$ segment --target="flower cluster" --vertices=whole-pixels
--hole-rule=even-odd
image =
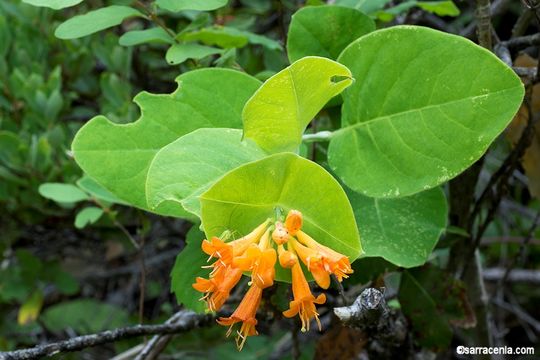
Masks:
[[[229,296],[230,292],[240,280],[243,273],[250,273],[251,277],[248,290],[238,307],[230,317],[218,319],[218,324],[229,326],[228,337],[234,324],[241,322],[241,327],[237,334],[237,348],[241,350],[248,336],[257,335],[256,326],[256,312],[261,301],[263,289],[272,286],[274,281],[276,261],[282,268],[290,269],[292,277],[293,300],[290,302],[289,309],[283,312],[284,317],[292,317],[299,315],[302,325],[302,331],[309,330],[311,319],[315,319],[320,330],[321,326],[315,304],[323,304],[326,300],[325,294],[321,294],[315,297],[312,293],[299,261],[302,262],[321,288],[326,289],[330,286],[330,275],[334,274],[339,281],[349,276],[353,271],[347,257],[319,243],[302,231],[303,219],[301,212],[292,209],[286,217],[285,222],[266,220],[247,235],[234,241],[226,242],[225,236],[202,241],[202,250],[209,255],[208,262],[215,259],[211,265],[207,266],[211,271],[208,279],[198,277],[193,285],[196,290],[205,294],[201,299],[206,301],[210,311],[218,311]]]

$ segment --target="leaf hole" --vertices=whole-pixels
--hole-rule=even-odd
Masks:
[[[335,75],[330,78],[330,81],[335,84],[337,84],[343,81],[348,80],[354,80],[354,79],[348,76]]]

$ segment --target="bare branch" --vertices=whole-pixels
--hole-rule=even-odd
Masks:
[[[396,349],[402,346],[407,341],[407,322],[401,313],[392,312],[388,307],[383,293],[375,288],[366,288],[358,297],[351,306],[334,308],[334,313],[344,324],[358,328],[364,331],[375,341],[381,345],[386,352],[391,353]]]
[[[28,349],[0,353],[0,360],[25,360],[36,359],[57,354],[61,352],[68,352],[79,351],[86,348],[113,342],[126,338],[158,334],[178,334],[197,328],[211,324],[214,317],[213,315],[203,315],[190,311],[185,311],[181,320],[173,324],[145,325],[139,325],[109,330],[95,334],[80,336],[59,342],[41,345]]]
[[[509,282],[520,282],[532,284],[540,285],[540,271],[536,270],[517,269],[513,269],[509,274],[507,280]],[[506,268],[488,268],[483,270],[483,276],[484,280],[492,282],[499,281],[503,278],[506,271]]]
[[[517,50],[529,47],[529,46],[533,46],[540,45],[540,33],[537,33],[537,34],[519,37],[513,38],[509,40],[502,42],[502,44],[510,49],[517,49]]]

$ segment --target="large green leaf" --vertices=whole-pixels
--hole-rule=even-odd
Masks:
[[[241,110],[247,100],[260,85],[259,81],[245,74],[236,71],[223,69],[202,69],[184,74],[177,78],[179,88],[173,94],[157,95],[144,92],[135,97],[135,101],[141,108],[141,118],[134,123],[122,125],[112,123],[102,116],[96,117],[86,124],[77,134],[72,145],[76,161],[87,174],[108,190],[121,199],[143,209],[148,209],[145,190],[148,169],[153,158],[160,149],[183,135],[202,127],[224,127],[239,128],[241,124]],[[165,204],[152,211],[165,215],[184,216],[188,214],[177,204]]]
[[[128,6],[112,5],[111,6],[105,7],[89,12],[85,14],[76,16],[67,20],[58,26],[55,32],[55,36],[61,39],[72,39],[82,37],[120,24],[125,18],[144,15],[137,10]]]
[[[186,244],[177,257],[174,265],[171,271],[171,290],[175,295],[178,303],[183,305],[187,308],[197,312],[203,312],[206,308],[205,302],[199,300],[202,296],[201,292],[196,291],[192,286],[197,277],[209,278],[210,269],[201,267],[209,264],[207,262],[208,257],[201,249],[202,240],[205,238],[204,233],[200,231],[197,223],[189,231],[186,236]]]
[[[241,130],[233,129],[199,129],[182,137],[161,149],[155,156],[148,171],[148,180],[146,186],[147,202],[150,207],[154,208],[166,201],[180,202],[185,209],[200,217],[200,205],[198,196],[208,188],[213,183],[227,172],[245,163],[260,159],[265,156],[264,152],[249,140],[241,141],[242,134]]]
[[[410,195],[436,186],[453,178],[481,157],[491,143],[510,122],[521,103],[524,91],[522,83],[512,70],[488,51],[463,38],[423,27],[398,26],[371,33],[357,40],[344,50],[339,60],[350,68],[356,81],[343,95],[343,128],[334,134],[329,147],[328,160],[333,169],[349,187],[368,196],[381,197],[393,197]]]
[[[208,11],[217,9],[222,7],[227,4],[228,0],[157,0],[156,3],[160,8],[173,12],[178,12],[184,10],[191,10]]]
[[[23,0],[23,2],[32,5],[42,7],[48,7],[57,10],[73,6],[78,4],[82,2],[84,0]]]
[[[306,57],[297,61],[285,69],[268,79],[246,104],[242,114],[245,136],[252,139],[267,152],[296,151],[301,142],[302,134],[309,123],[325,104],[333,97],[337,95],[352,83],[351,73],[345,66],[328,59],[320,57]]]
[[[396,265],[404,267],[412,267],[424,264],[427,260],[445,228],[447,220],[447,205],[445,195],[439,187],[407,197],[395,199],[372,198],[351,191],[347,193],[353,207],[359,230],[362,235],[362,243],[365,257],[381,257]]]
[[[286,211],[296,208],[304,214],[304,230],[318,241],[350,257],[351,262],[361,254],[361,247],[353,211],[344,190],[328,172],[315,163],[291,153],[281,153],[242,166],[228,173],[214,184],[208,191],[201,195],[202,217],[203,226],[207,237],[218,236],[225,230],[229,229],[239,234],[246,234],[266,219],[273,216],[276,206]],[[279,280],[283,280],[287,277],[280,272],[275,276]]]
[[[326,57],[332,59],[336,59],[345,47],[353,41],[362,36],[375,30],[375,25],[374,21],[360,11],[349,8],[337,6],[318,6],[314,7],[304,7],[293,15],[289,29],[287,40],[287,49],[289,60],[293,62],[305,56],[312,55]]]

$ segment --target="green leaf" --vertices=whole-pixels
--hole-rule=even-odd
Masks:
[[[52,282],[61,293],[67,295],[75,295],[79,290],[79,284],[75,278],[69,273],[63,270],[59,263],[55,262],[50,262],[45,265],[42,272],[43,279],[47,281]]]
[[[55,36],[61,39],[71,39],[83,37],[108,28],[121,24],[124,19],[136,16],[142,17],[143,15],[136,9],[126,6],[113,5],[92,11],[91,11],[83,15],[79,15],[69,19],[59,25],[55,32]]]
[[[362,243],[365,257],[375,257],[379,256],[396,265],[403,267],[412,267],[424,264],[430,255],[446,226],[448,209],[445,196],[441,189],[436,188],[407,197],[394,199],[370,198],[354,192],[348,192],[349,198],[353,207],[359,230],[362,235]]]
[[[162,43],[173,44],[174,40],[163,28],[159,27],[155,27],[150,29],[140,30],[134,30],[123,34],[119,39],[119,44],[123,46],[131,46],[138,45],[146,43]]]
[[[449,274],[440,269],[433,266],[425,266],[421,268],[412,269],[403,272],[401,283],[398,296],[403,312],[411,321],[415,340],[421,346],[439,350],[449,346],[452,336],[450,324],[467,327],[475,326],[476,322],[462,283]]]
[[[248,38],[244,35],[224,27],[215,26],[213,27],[205,28],[195,31],[182,34],[179,38],[184,41],[199,41],[207,45],[215,45],[224,48],[241,48],[248,44]]]
[[[146,199],[146,185],[148,169],[153,158],[160,149],[184,135],[202,127],[220,127],[241,128],[241,111],[246,101],[260,85],[260,81],[243,73],[225,69],[202,69],[186,73],[177,78],[179,88],[173,94],[155,95],[144,92],[135,97],[135,102],[141,107],[141,118],[134,123],[122,125],[112,123],[102,116],[95,117],[80,129],[72,144],[75,159],[84,171],[98,183],[121,199],[140,208],[148,210]],[[166,203],[152,211],[164,215],[193,217],[177,205],[171,206]]]
[[[77,186],[83,190],[88,193],[93,197],[99,200],[105,201],[109,203],[118,204],[128,205],[129,204],[121,200],[102,186],[100,185],[90,177],[85,175],[76,182]]]
[[[175,44],[169,48],[166,54],[166,60],[169,64],[174,65],[182,63],[189,59],[193,59],[198,60],[210,55],[221,54],[222,50],[215,48],[207,46],[197,44],[189,43],[184,44]]]
[[[385,5],[389,3],[392,0],[336,0],[335,5],[344,6],[356,9],[361,11],[366,14],[371,14],[383,9]]]
[[[201,249],[201,243],[205,236],[198,228],[197,223],[189,231],[186,236],[186,245],[178,255],[171,272],[171,292],[174,293],[179,304],[183,304],[187,308],[197,312],[204,312],[206,308],[205,303],[199,300],[201,297],[201,293],[193,289],[192,285],[195,281],[197,277],[203,277],[208,278],[209,273],[209,269],[203,269],[201,266],[207,265],[207,255]]]
[[[208,188],[213,183],[227,172],[245,163],[263,158],[265,154],[256,145],[249,141],[241,142],[242,132],[236,129],[199,129],[184,136],[164,147],[156,154],[149,168],[146,186],[147,202],[150,207],[154,208],[166,201],[177,201],[188,211],[200,217],[200,205],[198,196]]]
[[[351,73],[346,67],[331,60],[320,57],[306,57],[295,62],[266,81],[263,85],[246,104],[242,114],[245,137],[252,139],[267,152],[296,151],[301,142],[302,135],[307,125],[330,99],[340,93],[352,83]],[[336,79],[336,77],[344,77],[344,79]]]
[[[334,133],[329,146],[328,161],[332,168],[345,184],[354,190],[373,197],[393,197],[410,195],[439,185],[458,175],[483,155],[493,140],[501,133],[511,120],[519,107],[524,94],[523,85],[514,72],[490,52],[461,37],[426,28],[413,26],[397,26],[369,34],[357,40],[344,50],[338,60],[350,68],[356,81],[343,95],[343,128]]]
[[[173,12],[177,12],[185,10],[191,10],[208,11],[217,9],[223,7],[227,4],[228,0],[195,0],[197,1],[189,0],[157,0],[156,3],[160,8]]]
[[[460,12],[459,8],[455,5],[453,1],[419,1],[415,4],[419,7],[424,10],[435,14],[439,16],[459,16]]]
[[[22,149],[24,149],[25,144],[17,134],[9,131],[0,131],[0,162],[10,167],[17,166],[21,166],[24,160],[22,154]]]
[[[90,299],[81,299],[68,302],[62,302],[46,309],[42,316],[43,323],[49,330],[58,332],[63,330],[68,327],[80,334],[93,333],[108,329],[119,327],[123,327],[128,325],[128,313],[122,308]]]
[[[82,2],[84,0],[23,0],[23,2],[34,6],[43,7],[48,7],[52,9],[57,10],[73,6],[78,4]]]
[[[32,322],[36,320],[41,310],[43,303],[43,294],[41,290],[35,290],[32,294],[24,303],[19,310],[18,315],[18,324],[25,325]]]
[[[86,207],[77,213],[74,224],[76,228],[81,229],[85,227],[90,224],[97,222],[103,213],[103,209],[96,207]]]
[[[287,40],[287,49],[289,60],[293,62],[305,56],[312,55],[326,57],[332,59],[336,59],[346,46],[358,38],[366,34],[375,30],[375,23],[370,18],[359,11],[349,8],[337,6],[318,6],[314,7],[305,7],[296,12],[292,17]]]
[[[177,38],[186,41],[200,41],[207,45],[215,45],[224,48],[239,48],[245,46],[248,42],[254,44],[261,45],[271,50],[282,50],[282,46],[278,42],[267,37],[250,32],[230,27],[218,26],[214,26],[191,32],[182,32]]]
[[[280,207],[287,213],[291,208],[303,212],[305,232],[321,243],[349,257],[351,262],[359,256],[362,251],[353,211],[344,191],[337,181],[323,168],[315,163],[291,153],[281,153],[242,166],[228,173],[214,184],[208,191],[201,195],[202,221],[207,238],[218,236],[225,230],[234,231],[241,235],[248,233],[266,219],[273,216],[276,207]],[[279,271],[276,276],[277,280],[282,281],[286,279],[286,275]]]
[[[74,203],[90,199],[89,198],[88,195],[80,189],[74,185],[70,184],[58,183],[44,183],[39,186],[38,190],[41,196],[50,199],[59,203]]]

